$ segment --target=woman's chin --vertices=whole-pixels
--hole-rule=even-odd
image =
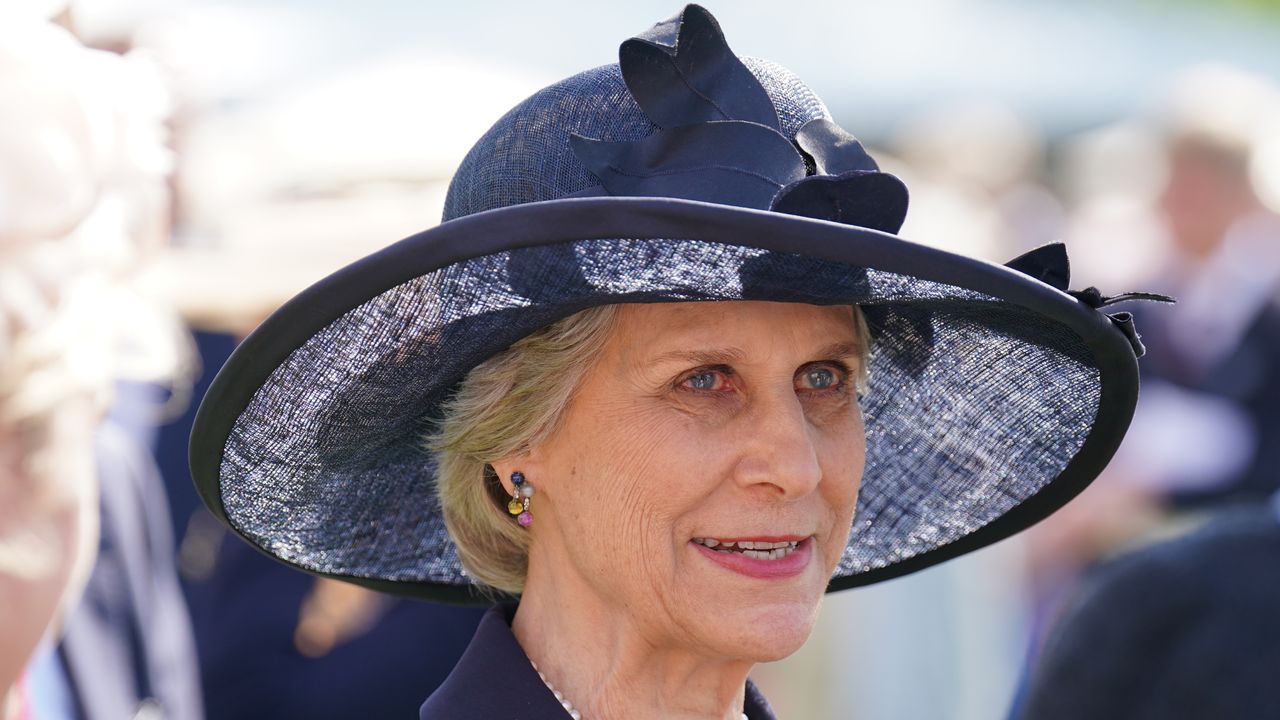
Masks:
[[[721,646],[721,652],[724,656],[747,659],[753,662],[770,662],[786,658],[798,650],[808,639],[816,621],[819,601],[770,603],[739,607],[734,611],[721,603],[715,620],[706,625],[717,637],[716,644]]]
[[[744,655],[756,663],[763,663],[779,661],[789,657],[800,649],[809,638],[812,625],[803,632],[782,636],[769,637],[751,652]]]

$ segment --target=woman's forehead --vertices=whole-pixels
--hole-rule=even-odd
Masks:
[[[857,337],[851,305],[821,306],[798,303],[755,301],[725,301],[622,305],[612,331],[611,341],[626,352],[654,356],[689,349],[722,348],[748,352],[754,344],[827,345],[841,341],[856,341]]]

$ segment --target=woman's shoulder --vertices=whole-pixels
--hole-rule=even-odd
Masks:
[[[490,720],[494,718],[520,718],[524,720],[563,720],[566,716],[562,706],[538,675],[511,630],[510,623],[515,611],[515,605],[499,605],[491,609],[482,619],[470,644],[449,676],[421,707],[419,720]],[[775,716],[764,697],[752,682],[748,681],[745,696],[745,710],[749,720],[773,720]]]
[[[514,606],[500,605],[490,610],[482,619],[470,644],[449,676],[421,707],[420,720],[457,720],[503,718],[520,718],[530,720],[562,720],[565,716],[563,708],[539,677],[511,631],[510,620],[514,613]]]
[[[748,678],[746,685],[744,700],[744,713],[749,720],[776,720],[776,716],[767,700],[754,683]]]

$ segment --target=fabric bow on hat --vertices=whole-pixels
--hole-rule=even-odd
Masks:
[[[828,119],[813,119],[789,138],[783,134],[776,108],[762,84],[730,49],[716,20],[702,7],[690,4],[678,15],[621,44],[619,66],[630,93],[659,131],[638,141],[606,142],[574,134],[570,140],[579,159],[600,180],[600,186],[580,192],[579,196],[599,195],[673,197],[774,211],[861,226],[892,233],[901,228],[908,207],[907,187],[896,177],[881,171],[856,138]]]
[[[1009,262],[1005,265],[1069,294],[1085,305],[1096,310],[1116,303],[1134,300],[1140,300],[1167,303],[1176,302],[1172,297],[1153,293],[1131,292],[1113,296],[1105,296],[1094,286],[1078,291],[1069,290],[1070,276],[1070,267],[1065,245],[1061,243],[1051,243],[1032,250]],[[1136,327],[1132,314],[1127,312],[1107,313],[1108,318],[1125,336],[1133,348],[1135,357],[1142,358],[1146,351]]]

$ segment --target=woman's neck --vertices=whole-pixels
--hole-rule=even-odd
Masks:
[[[664,637],[664,632],[647,626],[621,602],[606,602],[571,571],[555,571],[532,560],[523,596],[512,626],[518,642],[545,677],[587,720],[610,720],[614,718],[658,718],[740,720],[747,676],[753,665],[751,661],[716,658],[680,644],[678,637]]]

